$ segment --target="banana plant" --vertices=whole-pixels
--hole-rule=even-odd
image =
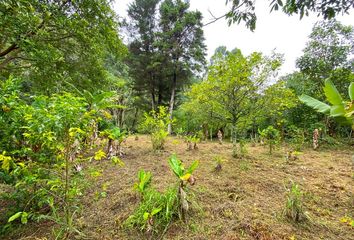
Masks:
[[[134,188],[143,195],[150,184],[151,183],[151,179],[152,175],[151,172],[145,172],[144,170],[140,170],[138,173],[138,180],[139,180],[136,184],[135,182]]]
[[[126,132],[121,130],[119,127],[111,127],[113,128],[106,129],[100,133],[100,136],[109,138],[108,139],[108,141],[107,154],[110,159],[113,156],[118,156],[116,155],[122,156],[123,154],[122,148],[121,145],[124,140],[126,137]],[[116,146],[114,146],[115,144],[116,141]]]
[[[186,221],[186,215],[188,211],[189,207],[188,200],[187,202],[186,184],[189,183],[190,185],[194,185],[195,181],[195,179],[192,175],[192,174],[199,164],[199,161],[195,161],[186,169],[183,164],[177,157],[174,153],[168,161],[171,168],[174,173],[178,178],[180,182],[179,181],[178,193],[179,201],[180,207],[179,205],[181,217],[183,221]]]
[[[161,211],[163,209],[161,208],[155,208],[150,212],[146,212],[144,213],[143,218],[147,225],[147,232],[151,232],[153,228],[154,223],[153,219],[154,215],[155,215]]]
[[[323,89],[327,100],[331,105],[327,104],[309,96],[304,94],[299,97],[300,101],[311,107],[319,112],[329,115],[331,117],[335,118],[338,122],[343,124],[350,125],[354,131],[354,82],[351,83],[348,89],[348,93],[349,95],[350,101],[344,101],[342,97],[338,91],[335,86],[328,78],[325,82],[325,85]]]

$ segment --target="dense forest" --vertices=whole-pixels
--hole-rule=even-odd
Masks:
[[[354,223],[353,167],[354,161],[354,27],[343,24],[335,18],[354,9],[352,1],[307,1],[275,0],[269,1],[270,16],[275,11],[304,18],[310,14],[318,14],[318,21],[313,27],[302,53],[296,60],[296,71],[282,76],[279,71],[284,61],[284,53],[274,51],[268,55],[261,52],[246,54],[236,46],[232,49],[220,45],[209,59],[203,28],[225,18],[228,24],[243,24],[251,31],[257,31],[256,1],[214,1],[219,5],[225,5],[225,14],[206,22],[200,11],[191,9],[189,1],[177,0],[134,0],[129,3],[126,18],[120,18],[113,9],[113,2],[106,0],[1,0],[0,8],[0,239],[7,239],[289,239],[352,239]]]

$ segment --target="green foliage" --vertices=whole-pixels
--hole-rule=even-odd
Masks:
[[[185,140],[187,143],[188,150],[197,149],[197,145],[200,141],[200,138],[196,135],[187,135],[186,137],[185,135]]]
[[[298,222],[304,220],[306,216],[304,212],[303,205],[303,194],[299,187],[299,185],[291,181],[291,185],[289,189],[287,189],[287,197],[285,209],[284,214],[290,219],[296,222]]]
[[[127,228],[137,228],[141,231],[149,233],[152,235],[156,235],[162,232],[167,229],[174,219],[178,218],[178,200],[175,188],[169,188],[165,192],[161,193],[153,189],[148,189],[145,193],[143,198],[138,207],[133,214],[128,217],[124,224]]]
[[[304,145],[305,141],[305,134],[303,130],[293,125],[292,125],[288,127],[287,132],[287,136],[289,139],[290,143],[295,151],[301,151]]]
[[[327,1],[323,0],[300,0],[296,1],[282,0],[271,0],[269,6],[271,12],[281,10],[285,13],[289,15],[299,15],[301,20],[305,16],[307,16],[311,13],[317,13],[318,16],[322,15],[323,18],[327,20],[335,18],[336,15],[340,14],[345,13],[349,14],[351,8],[353,8],[353,4],[349,1],[331,0]],[[254,1],[247,1],[245,0],[241,1],[227,0],[226,2],[227,6],[230,2],[230,10],[226,14],[221,17],[213,19],[210,23],[212,23],[221,18],[226,17],[229,25],[236,23],[244,22],[247,28],[253,31],[256,27],[257,17],[255,13],[256,5]]]
[[[262,91],[266,86],[266,84],[276,72],[281,64],[281,57],[277,54],[270,56],[264,56],[260,53],[255,52],[245,57],[239,49],[235,49],[231,51],[216,52],[212,58],[207,77],[204,81],[194,84],[186,94],[188,99],[181,107],[185,115],[193,121],[197,121],[196,126],[199,126],[205,123],[217,129],[228,124],[234,129],[235,135],[237,132],[237,128],[243,129],[251,123],[253,118],[259,117],[260,111],[264,105],[261,100],[263,96]]]
[[[95,89],[98,85],[102,87],[108,84],[107,70],[104,64],[108,52],[117,59],[121,59],[126,54],[126,50],[117,33],[118,23],[114,12],[110,5],[110,1],[102,0],[93,0],[88,2],[84,0],[72,1],[48,1],[50,2],[20,0],[16,1],[10,0],[0,1],[0,29],[4,29],[0,33],[0,77],[5,77],[11,74],[22,76],[32,91],[39,91],[49,93],[57,92],[65,88],[64,82],[69,82],[81,89]]]
[[[331,81],[327,79],[325,82],[324,90],[327,100],[332,105],[328,105],[306,95],[301,95],[299,98],[302,102],[320,112],[325,113],[334,118],[341,123],[349,125],[354,129],[354,104],[351,102],[345,102],[342,98],[338,91]],[[352,95],[353,83],[351,83],[348,89],[349,95],[350,96]],[[323,108],[317,107],[320,106],[326,106],[326,111],[323,111]]]
[[[84,144],[84,139],[88,137],[92,127],[91,122],[95,117],[92,111],[87,111],[87,104],[84,99],[68,93],[54,94],[49,97],[40,95],[28,97],[20,93],[20,82],[14,78],[10,78],[6,81],[1,82],[0,97],[0,104],[3,108],[0,112],[0,121],[3,127],[1,129],[0,148],[6,151],[0,155],[1,162],[0,181],[13,186],[13,191],[2,196],[14,203],[6,214],[9,220],[4,229],[15,223],[18,218],[24,224],[31,220],[49,219],[60,224],[59,235],[67,237],[76,232],[74,228],[74,217],[77,210],[77,201],[83,190],[82,175],[76,174],[72,171],[74,163]]]
[[[142,123],[141,128],[149,133],[150,133],[152,144],[153,149],[156,150],[162,150],[164,147],[165,140],[168,135],[167,129],[168,125],[168,124],[173,122],[173,120],[171,120],[166,108],[164,107],[159,107],[159,111],[157,112],[154,110],[151,111],[150,114],[145,113],[144,116],[144,122]]]
[[[278,144],[280,140],[280,135],[279,131],[272,126],[268,126],[267,128],[262,130],[263,131],[258,130],[260,135],[265,141],[269,146],[269,154],[272,154],[273,148],[274,150],[274,145]]]
[[[198,166],[199,165],[199,161],[195,161],[186,169],[181,161],[181,159],[180,161],[174,153],[169,159],[168,162],[170,166],[170,167],[176,176],[182,181],[188,181],[194,171]]]
[[[134,89],[138,89],[138,96],[144,95],[151,105],[150,109],[155,109],[159,105],[170,103],[170,112],[172,116],[173,107],[175,103],[176,94],[192,81],[195,73],[200,72],[205,62],[205,49],[202,25],[202,14],[197,10],[194,11],[190,9],[190,5],[188,1],[174,0],[135,0],[129,6],[128,11],[129,21],[127,28],[129,32],[130,40],[128,45],[130,52],[129,58],[131,77],[132,75]]]
[[[188,211],[188,203],[191,199],[187,199],[187,192],[186,183],[189,182],[192,186],[194,183],[193,176],[191,175],[198,166],[199,162],[195,160],[186,170],[182,162],[177,157],[176,155],[172,155],[168,161],[171,169],[178,178],[179,179],[179,183],[177,187],[168,188],[165,192],[160,192],[149,186],[151,181],[151,173],[140,169],[138,176],[139,181],[134,186],[142,195],[141,201],[137,209],[128,218],[123,224],[128,228],[139,228],[140,230],[150,234],[153,236],[165,232],[173,220],[177,219],[178,217],[184,220]]]
[[[139,191],[143,196],[150,185],[151,183],[151,178],[152,176],[151,172],[145,172],[144,170],[140,170],[138,173],[138,181],[139,182],[135,183],[134,188],[138,191]]]

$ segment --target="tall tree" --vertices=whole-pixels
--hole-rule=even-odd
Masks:
[[[87,88],[92,90],[99,85],[107,84],[106,71],[104,67],[105,56],[109,52],[118,58],[122,56],[125,48],[118,36],[117,31],[118,26],[115,14],[110,5],[110,0],[94,0],[90,1],[82,0],[73,1],[63,0],[58,1],[48,0],[44,1],[32,0],[2,0],[0,4],[0,76],[6,78],[10,74],[20,75],[27,80],[28,86],[50,93],[61,89],[64,81],[70,82],[80,88]]]
[[[203,32],[202,27],[202,14],[198,11],[192,11],[188,10],[190,6],[188,1],[176,0],[165,0],[160,7],[160,30],[158,44],[160,50],[163,55],[162,58],[165,65],[165,74],[167,79],[170,79],[170,96],[169,109],[170,117],[172,118],[174,106],[175,106],[176,92],[190,77],[194,71],[199,71],[205,62],[205,49]],[[168,127],[168,133],[172,132],[171,123]]]
[[[141,94],[149,93],[151,100],[151,108],[156,109],[157,102],[161,102],[162,90],[159,83],[161,79],[159,72],[159,66],[160,64],[157,60],[157,49],[155,45],[158,24],[157,11],[160,0],[136,0],[128,6],[128,16],[131,22],[127,25],[129,32],[130,41],[129,46],[130,54],[128,60],[128,64],[130,68],[130,73],[134,80],[134,88]]]
[[[312,32],[309,37],[304,53],[297,61],[297,66],[304,75],[308,76],[307,81],[310,81],[316,95],[323,99],[322,86],[323,88],[325,79],[329,78],[337,85],[340,92],[344,93],[354,77],[354,61],[353,57],[354,51],[354,30],[352,26],[345,26],[335,20],[317,22],[314,26]]]

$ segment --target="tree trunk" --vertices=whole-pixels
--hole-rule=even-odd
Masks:
[[[135,130],[135,126],[137,121],[138,111],[140,109],[136,108],[135,107],[135,112],[132,124],[132,130],[134,131]]]
[[[151,101],[152,99],[151,104],[151,109],[154,110],[156,109],[156,103],[154,89],[151,90],[151,97],[152,97]]]
[[[169,116],[171,121],[172,121],[173,115],[172,117],[173,111],[175,100],[175,95],[176,89],[177,77],[176,70],[173,75],[173,80],[171,90],[171,97],[169,107]],[[172,126],[171,122],[168,125],[168,134],[171,134],[172,132]]]

